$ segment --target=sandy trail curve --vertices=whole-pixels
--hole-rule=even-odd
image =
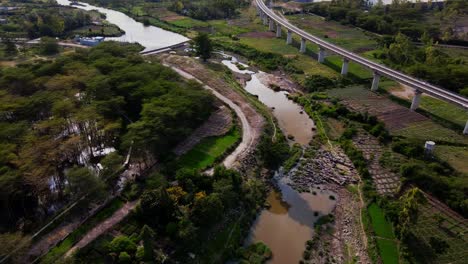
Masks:
[[[183,77],[187,79],[194,80],[202,84],[204,88],[211,91],[218,99],[222,101],[230,107],[236,114],[241,122],[242,128],[242,141],[232,153],[227,156],[223,162],[223,165],[228,168],[233,167],[235,163],[241,155],[248,151],[252,146],[255,142],[255,138],[254,131],[251,126],[246,116],[240,107],[231,100],[218,92],[210,86],[206,85],[201,81],[192,75],[174,66],[166,64],[162,64],[165,66],[171,68]]]
[[[73,253],[87,245],[101,235],[108,231],[114,226],[121,221],[137,206],[138,200],[131,202],[127,202],[123,207],[118,210],[110,217],[96,226],[90,231],[74,246],[65,254],[65,258],[71,256]]]

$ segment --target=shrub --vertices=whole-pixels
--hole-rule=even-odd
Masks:
[[[332,79],[319,75],[314,75],[307,77],[305,81],[304,80],[304,85],[307,90],[307,91],[312,92],[323,91],[323,90],[335,87],[335,81]]]
[[[119,254],[118,263],[127,264],[127,263],[131,263],[131,256],[126,252],[122,252]]]
[[[122,236],[118,236],[111,241],[108,246],[109,251],[112,252],[117,253],[122,252],[129,252],[133,253],[137,250],[137,246],[131,239],[126,236],[120,235]]]

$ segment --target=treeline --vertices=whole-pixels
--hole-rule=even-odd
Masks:
[[[395,36],[383,38],[381,42],[382,48],[382,52],[374,52],[374,56],[392,67],[403,70],[411,75],[427,81],[431,83],[445,88],[463,95],[468,96],[468,62],[462,59],[452,57],[442,51],[434,46],[434,41],[425,33],[422,38],[424,45],[419,47],[414,45],[409,38],[400,33]]]
[[[126,221],[135,227],[131,233],[125,232],[126,225],[121,229],[129,236],[119,236],[99,247],[105,249],[114,262],[120,262],[124,258],[128,259],[128,263],[133,261],[181,263],[205,262],[216,254],[220,263],[225,262],[229,258],[235,258],[246,234],[250,228],[250,223],[255,219],[257,210],[264,199],[266,190],[262,182],[253,178],[247,179],[241,176],[239,172],[221,167],[216,167],[212,176],[208,177],[196,170],[186,169],[179,170],[176,174],[177,185],[170,183],[174,178],[168,178],[156,173],[147,178],[145,189],[140,198],[140,203]],[[219,239],[220,232],[233,232],[227,248],[220,248],[214,240]],[[76,257],[80,260],[88,260],[90,252],[95,250],[91,247],[79,252]],[[212,252],[216,248],[217,252]]]
[[[0,25],[0,31],[3,35],[8,36],[21,33],[25,34],[30,38],[36,38],[41,36],[58,37],[62,37],[69,31],[80,28],[84,26],[91,25],[92,19],[90,15],[85,11],[63,7],[49,6],[43,3],[42,6],[32,5],[26,5],[15,14],[8,16],[7,19],[8,23]]]
[[[244,0],[198,0],[194,1],[182,0],[180,1],[174,1],[169,9],[180,14],[189,16],[193,18],[201,20],[220,19],[229,18],[233,17],[237,14],[236,11],[239,7],[250,5],[250,1]]]
[[[425,3],[412,3],[409,1],[396,1],[391,5],[375,4],[370,6],[366,0],[342,0],[338,1],[323,2],[304,5],[304,11],[317,14],[331,20],[335,20],[345,24],[350,24],[379,34],[388,35],[393,35],[400,32],[411,38],[414,42],[420,40],[425,31],[431,37],[438,41],[443,41],[448,42],[457,40],[468,45],[466,36],[458,36],[455,31],[455,21],[460,17],[468,13],[468,5],[466,1],[449,0],[442,3],[437,2]],[[434,18],[434,20],[428,20],[428,16]]]
[[[213,97],[197,83],[182,81],[175,72],[157,63],[147,63],[137,53],[141,48],[135,45],[125,46],[107,41],[94,49],[78,51],[51,61],[30,63],[11,68],[1,68],[0,73],[0,192],[2,202],[0,206],[0,231],[6,231],[21,226],[23,231],[28,232],[42,216],[50,214],[58,206],[89,191],[94,186],[110,190],[115,188],[117,170],[122,164],[123,159],[119,154],[108,155],[102,161],[103,149],[114,148],[120,153],[127,153],[129,147],[133,146],[132,159],[143,162],[156,159],[168,154],[174,145],[184,138],[197,126],[211,114]],[[85,168],[100,161],[104,168],[96,175],[96,170]]]

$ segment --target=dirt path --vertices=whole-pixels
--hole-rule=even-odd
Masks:
[[[110,217],[96,226],[91,230],[74,246],[65,254],[65,258],[70,256],[79,249],[84,247],[101,235],[106,232],[110,229],[115,225],[121,221],[136,207],[138,201],[128,202],[121,208],[117,211]]]
[[[207,85],[203,85],[204,88],[211,91],[217,98],[227,104],[236,114],[241,122],[242,126],[242,141],[238,146],[231,154],[227,156],[223,162],[224,166],[228,168],[233,167],[235,163],[241,155],[248,152],[252,147],[255,143],[256,131],[252,127],[249,122],[246,116],[240,107],[231,100],[215,90],[211,87]],[[184,78],[196,81],[203,84],[199,79],[183,70],[171,65],[165,64],[164,65],[171,68]]]

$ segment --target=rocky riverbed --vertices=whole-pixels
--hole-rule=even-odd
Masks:
[[[300,192],[310,192],[312,188],[322,185],[331,184],[335,184],[339,186],[344,186],[351,183],[356,183],[358,180],[357,172],[352,163],[339,147],[335,147],[331,150],[323,148],[317,150],[309,149],[307,151],[308,155],[304,155],[299,164],[296,168],[292,169],[289,175],[290,180],[289,185],[296,190]]]

